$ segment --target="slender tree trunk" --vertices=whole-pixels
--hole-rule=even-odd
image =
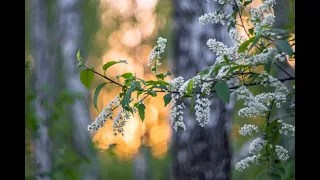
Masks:
[[[229,180],[231,177],[231,152],[229,140],[230,118],[230,112],[233,108],[232,101],[229,106],[217,99],[214,99],[211,108],[211,119],[209,123],[206,127],[202,128],[195,119],[194,115],[189,112],[190,104],[187,103],[187,107],[184,113],[184,120],[187,129],[185,132],[179,131],[173,134],[173,178],[179,180]],[[175,51],[173,72],[175,76],[181,76],[187,79],[195,75],[204,68],[213,65],[215,58],[215,54],[208,49],[206,43],[209,38],[214,38],[229,45],[230,41],[225,27],[213,24],[204,26],[199,24],[198,19],[202,14],[217,10],[218,6],[217,3],[209,3],[204,0],[197,1],[191,0],[174,0],[174,40],[173,44]]]
[[[49,48],[47,18],[47,12],[48,8],[45,1],[37,0],[32,0],[31,3],[31,19],[32,35],[31,33],[32,41],[32,52],[35,63],[34,64],[33,76],[35,89],[37,93],[37,96],[35,100],[35,109],[37,118],[39,118],[39,124],[37,132],[37,138],[35,144],[35,156],[37,167],[37,172],[38,174],[51,171],[51,145],[48,133],[48,128],[45,124],[49,119],[49,112],[48,108],[45,108],[44,103],[50,99],[50,95],[48,91],[44,91],[43,88],[45,85],[49,85],[52,80],[52,70],[50,69],[51,61],[50,62]],[[37,179],[45,180],[49,180],[52,178],[46,177],[37,177]]]
[[[133,163],[134,179],[137,180],[148,180],[148,162],[147,149],[144,147],[142,147],[137,156],[134,158]]]
[[[75,148],[80,155],[85,157],[89,159],[91,163],[83,169],[86,171],[86,175],[83,179],[89,180],[94,179],[98,179],[99,175],[97,159],[91,147],[92,143],[90,137],[87,127],[90,122],[90,115],[89,108],[87,100],[89,96],[89,91],[81,84],[79,76],[79,72],[76,67],[76,51],[80,48],[80,44],[82,37],[82,27],[81,20],[80,11],[82,0],[57,0],[57,6],[59,14],[58,20],[59,28],[61,53],[63,61],[63,69],[65,77],[66,84],[66,88],[73,92],[82,94],[85,98],[81,99],[77,99],[71,106],[72,121],[74,126],[72,130],[73,135],[75,143],[74,142]]]

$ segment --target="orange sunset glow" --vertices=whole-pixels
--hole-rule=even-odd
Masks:
[[[165,26],[166,22],[164,17],[160,14],[153,13],[158,0],[100,0],[100,20],[101,26],[96,36],[96,42],[105,48],[101,57],[89,57],[88,63],[93,65],[98,69],[102,69],[103,64],[109,61],[126,60],[129,64],[118,64],[108,69],[106,73],[107,76],[114,79],[116,75],[120,75],[127,72],[131,72],[140,78],[147,79],[153,79],[155,78],[147,66],[148,56],[155,44],[149,41],[154,40],[157,36],[158,29]],[[131,159],[138,152],[140,145],[145,145],[150,147],[153,156],[159,158],[163,157],[167,154],[168,146],[171,134],[171,129],[168,117],[169,107],[164,107],[163,97],[164,93],[156,97],[148,98],[144,101],[147,108],[145,112],[145,119],[143,123],[137,113],[127,123],[124,128],[124,137],[120,134],[116,136],[113,135],[112,126],[113,121],[108,120],[104,127],[94,134],[93,139],[99,149],[103,150],[107,150],[110,144],[116,144],[114,151],[119,158],[126,160]],[[98,105],[99,110],[105,107],[122,90],[115,85],[107,84],[99,94]],[[92,118],[94,120],[99,113],[93,106],[91,109]],[[96,86],[104,80],[97,78]],[[92,99],[94,94],[94,88],[92,91]],[[162,68],[166,68],[163,63]]]

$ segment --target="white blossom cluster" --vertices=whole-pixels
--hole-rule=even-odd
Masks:
[[[213,82],[205,82],[202,84],[201,91],[201,92],[207,95],[209,95],[213,84]]]
[[[250,11],[250,19],[253,24],[255,32],[265,36],[272,35],[274,35],[274,33],[272,33],[271,34],[270,29],[275,20],[275,16],[273,14],[269,13],[268,13],[272,8],[274,6],[275,2],[274,0],[267,0],[262,4],[256,7],[251,8]]]
[[[229,36],[232,41],[233,41],[235,47],[235,45],[238,47],[244,39],[244,37],[243,37],[239,34],[238,30],[237,30],[234,28],[233,28],[229,30]]]
[[[186,130],[186,128],[185,124],[183,120],[183,110],[185,107],[184,103],[183,102],[178,104],[177,101],[180,98],[179,95],[176,95],[172,94],[172,98],[170,108],[170,118],[171,124],[172,124],[175,131],[177,132],[178,128],[180,127],[185,130]]]
[[[168,90],[171,91],[178,91],[183,84],[184,82],[184,78],[180,76],[178,77],[177,77],[170,81],[168,86],[167,87]]]
[[[120,105],[118,104],[119,100],[119,96],[117,96],[114,100],[110,101],[110,102],[100,113],[96,118],[94,122],[90,125],[88,127],[88,131],[95,132],[104,126],[105,123],[108,118],[112,120],[113,110]]]
[[[279,62],[283,62],[285,59],[285,54],[281,53],[280,53],[274,48],[268,48],[264,50],[263,51],[263,52],[254,55],[246,59],[245,60],[245,64],[248,65],[256,66],[261,64],[265,64],[269,61],[271,61],[273,63],[279,61]]]
[[[257,155],[250,156],[242,160],[237,163],[236,163],[235,167],[238,171],[242,171],[247,168],[248,168],[250,164],[259,164],[259,161],[261,157],[261,154],[257,154]]]
[[[259,132],[259,130],[258,126],[251,124],[245,124],[245,125],[241,127],[239,133],[243,136],[250,135],[254,135],[254,134]]]
[[[295,126],[291,125],[292,124],[283,123],[282,120],[277,121],[280,123],[280,134],[289,135],[294,137],[295,135]]]
[[[289,158],[288,151],[286,149],[279,145],[275,145],[275,151],[277,156],[280,160],[285,161]]]
[[[200,126],[203,127],[207,124],[208,124],[210,117],[210,109],[211,101],[207,98],[200,98],[200,96],[201,95],[197,94],[197,100],[195,102],[196,104],[194,108],[195,109],[195,113],[196,119],[199,123]]]
[[[242,117],[244,117],[255,118],[260,116],[264,116],[267,111],[269,110],[268,108],[263,102],[259,101],[259,95],[258,97],[253,95],[251,91],[245,86],[242,86],[235,91],[237,94],[237,99],[243,99],[244,101],[244,105],[247,106],[243,108],[238,111],[238,115]]]
[[[266,146],[267,141],[263,139],[260,137],[257,138],[253,141],[252,142],[249,147],[249,153],[254,154],[259,154],[260,150]]]
[[[159,37],[157,41],[157,45],[153,48],[148,58],[148,67],[152,69],[153,72],[156,72],[157,67],[161,65],[160,61],[161,57],[160,55],[163,53],[166,46],[167,39],[160,37]]]
[[[180,96],[184,96],[182,95],[187,94],[188,90],[188,85],[191,79],[190,79],[186,81],[180,86],[179,90]]]
[[[118,113],[114,119],[113,126],[112,125],[114,133],[115,137],[117,134],[117,133],[121,133],[123,136],[124,127],[129,119],[130,119],[131,115],[131,113],[123,109],[121,109]]]
[[[234,21],[232,18],[231,14],[224,12],[211,12],[206,14],[205,14],[199,17],[199,22],[201,25],[205,25],[209,23],[219,23],[223,25],[230,25],[230,23]]]

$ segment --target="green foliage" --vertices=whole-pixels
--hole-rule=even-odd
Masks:
[[[145,119],[145,109],[146,109],[145,105],[141,103],[141,104],[138,105],[138,109],[139,115],[142,121]]]
[[[283,40],[278,40],[274,41],[274,43],[276,47],[279,51],[283,52],[290,56],[294,55],[293,54],[293,51],[289,43],[287,42],[289,41]]]
[[[80,73],[80,79],[82,83],[85,87],[89,89],[93,81],[94,77],[94,75],[93,68],[90,69],[92,70],[86,69],[82,70]]]
[[[114,65],[119,63],[123,63],[127,64],[126,60],[121,60],[117,61],[113,61],[107,62],[107,63],[103,65],[103,70],[105,70],[105,71],[110,67]]]
[[[168,94],[164,95],[163,100],[164,98],[165,107],[171,102],[172,98],[171,94]]]
[[[98,110],[97,105],[98,96],[101,90],[104,86],[104,85],[108,84],[104,82],[104,83],[99,84],[96,89],[94,94],[94,98],[93,103],[95,108]]]
[[[249,44],[255,40],[254,36],[253,38],[249,38],[251,39],[245,41],[240,45],[238,49],[238,53],[242,53],[245,52],[245,51],[249,45]]]
[[[223,101],[227,103],[229,103],[230,99],[230,92],[229,88],[226,83],[222,82],[217,82],[215,86],[216,92],[218,97]]]

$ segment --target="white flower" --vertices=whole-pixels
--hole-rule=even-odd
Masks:
[[[285,161],[289,158],[288,151],[286,149],[279,145],[276,145],[275,148],[276,153],[278,158],[279,158],[279,160]]]
[[[259,160],[261,156],[259,153],[258,155],[254,155],[246,158],[237,163],[236,163],[235,167],[238,171],[242,171],[247,168],[248,168],[250,164],[258,164],[259,162]]]
[[[223,25],[230,25],[230,21],[231,22],[235,21],[232,18],[231,14],[229,14],[225,12],[211,12],[206,14],[205,14],[199,17],[199,22],[202,26],[203,25],[210,23],[219,23]]]
[[[182,95],[187,94],[188,90],[188,85],[190,81],[191,80],[189,80],[185,81],[180,87],[179,90],[180,96],[184,96]]]
[[[200,126],[203,127],[209,122],[210,116],[210,109],[211,101],[209,99],[205,98],[200,98],[200,97],[199,93],[197,96],[197,100],[195,102],[196,104],[194,108],[195,109],[195,113],[196,119],[199,123]]]
[[[205,95],[209,95],[211,90],[211,88],[213,84],[213,82],[204,82],[202,85],[201,92],[207,94]]]
[[[121,109],[118,113],[114,119],[113,126],[114,135],[115,135],[116,137],[117,133],[121,133],[123,136],[124,128],[124,127],[129,119],[130,119],[131,115],[131,113],[123,109]]]
[[[245,125],[241,127],[239,133],[243,136],[250,135],[254,135],[254,133],[258,133],[259,131],[259,130],[258,126],[250,124],[245,124]]]
[[[232,41],[233,41],[234,45],[240,46],[238,45],[240,45],[242,40],[244,39],[235,28],[233,28],[229,30],[229,36]]]
[[[186,128],[185,124],[183,120],[183,110],[185,107],[184,103],[178,104],[177,101],[179,99],[179,95],[176,95],[172,94],[171,107],[170,114],[170,118],[171,124],[172,124],[175,131],[177,132],[178,128],[179,127],[184,128],[182,129],[186,130]]]
[[[170,91],[178,91],[184,82],[184,81],[183,77],[179,76],[180,77],[175,78],[169,82],[169,86],[166,88]]]
[[[104,126],[105,123],[108,118],[112,120],[112,116],[113,112],[114,109],[119,106],[118,102],[120,101],[119,96],[117,96],[114,100],[110,101],[110,102],[100,113],[96,118],[94,122],[92,122],[92,124],[88,126],[88,131],[95,132],[100,129],[100,128]]]
[[[249,149],[249,153],[254,154],[259,154],[260,150],[265,147],[267,142],[265,141],[267,140],[265,140],[260,137],[256,138],[250,145]]]
[[[289,135],[294,137],[295,135],[295,126],[291,125],[292,124],[283,123],[282,120],[277,121],[281,124],[280,127],[280,134]]]
[[[149,56],[148,61],[148,67],[152,69],[152,71],[156,73],[156,70],[161,64],[159,60],[161,59],[161,53],[163,53],[166,46],[167,39],[160,37],[159,37],[157,41],[157,45],[153,48]]]

